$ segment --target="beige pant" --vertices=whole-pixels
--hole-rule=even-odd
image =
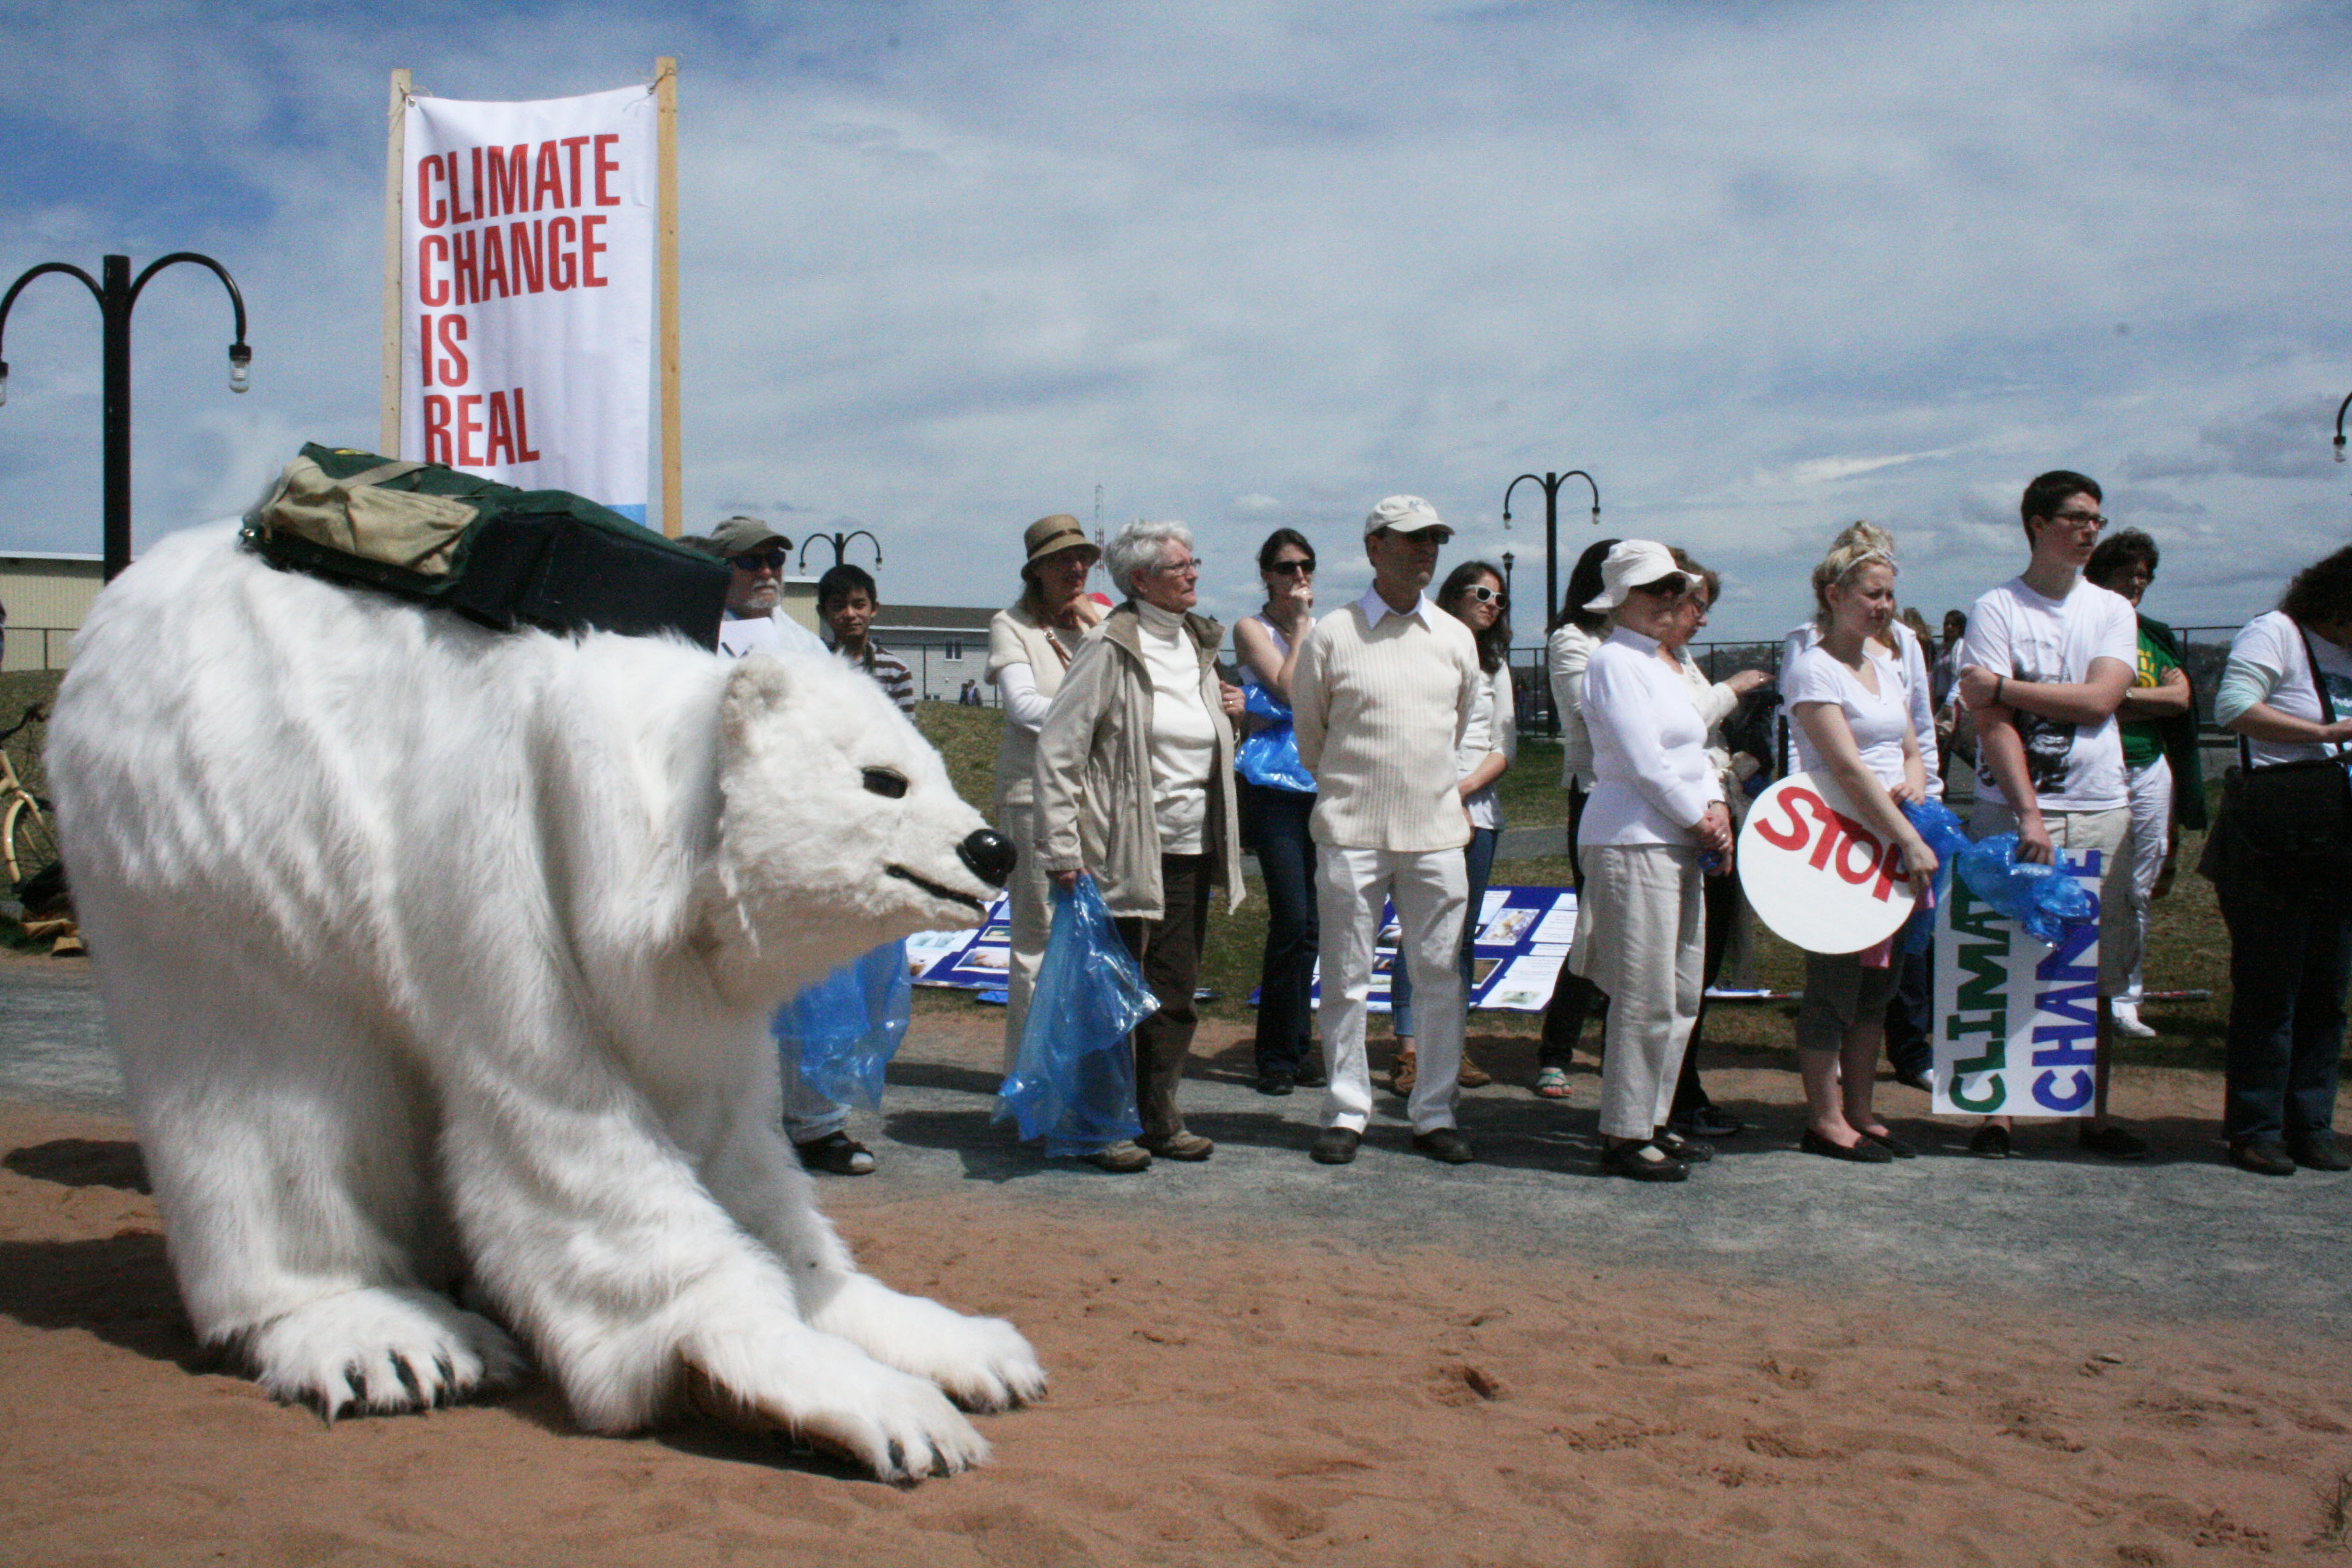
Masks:
[[[1014,1068],[1026,1016],[1050,931],[1052,909],[1050,883],[1036,852],[1036,814],[1034,805],[998,803],[996,826],[1013,843],[1019,858],[1007,889],[1009,913],[1008,1001],[1003,1052],[1004,1072],[1009,1076]]]
[[[1610,998],[1599,1129],[1605,1136],[1645,1140],[1668,1121],[1674,1090],[1704,989],[1705,931],[1703,879],[1695,848],[1657,845],[1592,845],[1580,849],[1585,879],[1580,889],[1579,919],[1570,966]]]
[[[2126,806],[2106,811],[2043,810],[2043,825],[2054,848],[2099,853],[2099,994],[2110,998],[2125,994],[2140,957],[2140,931],[2132,909],[2131,808]],[[1988,799],[1977,801],[1968,824],[1975,839],[2017,829],[2017,816],[2006,805]]]

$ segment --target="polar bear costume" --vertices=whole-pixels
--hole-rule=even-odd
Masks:
[[[185,1304],[203,1340],[238,1348],[270,1393],[337,1413],[423,1408],[509,1379],[526,1341],[586,1427],[623,1432],[671,1414],[683,1401],[845,1452],[887,1479],[956,1471],[985,1458],[988,1446],[953,1405],[996,1411],[1040,1394],[1045,1374],[1014,1328],[894,1292],[856,1270],[782,1134],[769,1016],[781,1000],[862,952],[919,930],[973,925],[1009,861],[928,745],[872,681],[824,659],[728,659],[667,638],[491,633],[456,617],[268,566],[219,523],[170,536],[98,597],[56,708],[47,755],[65,854]]]

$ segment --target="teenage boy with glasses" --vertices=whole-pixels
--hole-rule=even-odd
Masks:
[[[2022,494],[2021,515],[2032,554],[2025,572],[1980,596],[1969,616],[1956,691],[1979,723],[1979,795],[1969,829],[1976,837],[2015,829],[2021,860],[2050,864],[2056,847],[2099,855],[2100,943],[2092,1117],[2079,1126],[2081,1146],[2108,1158],[2131,1161],[2146,1156],[2146,1141],[2106,1118],[2114,996],[2123,991],[2137,959],[2137,928],[2129,914],[2129,784],[2116,714],[2137,675],[2138,624],[2127,600],[2081,577],[2107,521],[2098,484],[2083,474],[2060,469],[2035,478]],[[1994,1117],[1979,1129],[1969,1145],[1976,1152],[2005,1157],[2011,1145],[2008,1117]]]

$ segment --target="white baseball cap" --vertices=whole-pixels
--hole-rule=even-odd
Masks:
[[[1395,495],[1381,500],[1367,517],[1364,531],[1367,538],[1384,530],[1403,533],[1411,533],[1432,528],[1444,528],[1451,531],[1428,501],[1417,496]]]
[[[1671,576],[1687,577],[1664,544],[1642,540],[1624,540],[1612,546],[1602,563],[1603,593],[1584,604],[1584,610],[1605,613],[1621,605],[1631,591]]]

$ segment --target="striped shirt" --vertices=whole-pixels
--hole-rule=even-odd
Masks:
[[[882,687],[894,703],[910,719],[914,716],[916,699],[912,671],[905,662],[869,638],[862,659],[834,648],[835,656],[867,675]]]

